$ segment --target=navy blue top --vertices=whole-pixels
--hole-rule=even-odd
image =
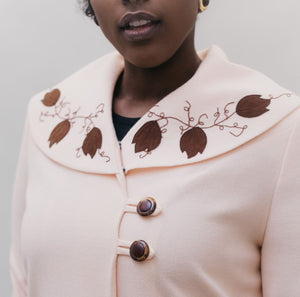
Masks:
[[[120,142],[131,128],[140,118],[130,118],[119,115],[114,112],[112,112],[113,123],[115,128],[116,134],[119,142]]]

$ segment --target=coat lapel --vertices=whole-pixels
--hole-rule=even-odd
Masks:
[[[32,134],[36,143],[47,156],[65,166],[78,170],[87,172],[112,174],[121,171],[119,147],[112,122],[111,107],[113,91],[116,81],[123,68],[123,58],[115,52],[98,59],[85,67],[55,86],[38,94],[31,99],[29,103],[29,110]]]
[[[223,51],[216,44],[198,53],[203,62],[192,78],[183,85],[164,98],[139,120],[121,142],[122,148],[122,162],[127,171],[137,168],[180,165],[203,161],[231,150],[258,136],[276,124],[294,110],[300,107],[300,99],[294,94],[278,85],[266,76],[249,68],[230,62]],[[120,151],[112,121],[111,109],[113,92],[116,81],[124,66],[123,58],[115,51],[95,61],[54,87],[38,94],[30,101],[29,109],[33,137],[38,145],[47,156],[64,165],[82,171],[98,173],[116,173],[122,170]]]

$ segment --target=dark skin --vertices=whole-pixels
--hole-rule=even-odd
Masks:
[[[198,14],[199,4],[198,0],[137,0],[133,1],[127,0],[90,0],[100,27],[107,38],[121,54],[124,58],[124,70],[121,74],[116,84],[113,101],[113,110],[120,115],[128,117],[141,117],[154,105],[167,95],[182,85],[192,77],[199,66],[201,61],[195,49],[194,41],[195,25],[196,19]],[[150,13],[158,17],[160,21],[158,29],[152,37],[146,40],[138,41],[128,41],[122,34],[121,30],[118,25],[120,20],[126,12],[142,11]]]

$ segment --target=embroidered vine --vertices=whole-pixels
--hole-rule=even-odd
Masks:
[[[65,98],[61,98],[61,93],[59,89],[55,89],[48,93],[47,93],[41,101],[44,105],[52,109],[51,111],[41,112],[39,120],[43,122],[46,117],[56,117],[63,120],[53,128],[48,140],[50,149],[55,144],[56,144],[66,137],[70,130],[78,120],[83,120],[82,130],[78,133],[84,133],[85,135],[82,145],[76,149],[76,157],[78,158],[82,157],[81,152],[85,155],[89,155],[92,159],[97,154],[103,158],[108,162],[110,161],[110,157],[106,155],[104,151],[101,151],[103,138],[101,130],[96,126],[94,120],[99,117],[100,114],[104,112],[104,104],[102,103],[97,106],[95,112],[85,116],[78,114],[80,107],[73,112],[70,106],[70,102],[65,101]]]
[[[213,115],[214,117],[213,124],[207,124],[209,117],[207,113],[202,113],[196,118],[191,115],[192,104],[188,101],[186,101],[187,105],[183,107],[186,114],[187,119],[182,119],[172,116],[168,116],[163,112],[159,113],[159,114],[152,111],[148,113],[148,117],[151,118],[156,117],[156,119],[146,122],[136,133],[131,143],[135,145],[135,153],[141,153],[138,157],[144,158],[160,145],[162,138],[162,134],[168,132],[167,127],[170,120],[178,122],[181,137],[180,138],[179,144],[181,152],[186,152],[188,158],[195,157],[198,153],[202,154],[207,146],[208,139],[205,130],[217,127],[221,130],[229,129],[229,133],[235,137],[240,137],[248,127],[247,125],[242,125],[237,122],[229,123],[230,119],[235,115],[246,118],[252,118],[260,116],[269,111],[268,107],[272,100],[280,98],[284,96],[289,97],[293,94],[289,93],[283,93],[276,97],[269,95],[269,98],[265,99],[260,95],[248,95],[239,100],[232,112],[229,108],[237,102],[228,102],[220,113],[220,107],[217,107],[217,111]]]
[[[141,153],[138,157],[143,158],[147,156],[161,144],[162,135],[168,132],[168,126],[170,121],[174,121],[178,123],[178,127],[180,134],[179,147],[182,153],[186,153],[188,159],[204,152],[208,142],[208,138],[205,130],[217,127],[220,131],[228,130],[231,135],[235,137],[240,137],[249,126],[243,125],[236,121],[230,121],[233,116],[237,115],[243,118],[252,118],[260,116],[269,111],[268,107],[272,101],[280,98],[284,96],[291,97],[292,93],[283,93],[276,97],[271,95],[266,99],[259,95],[249,95],[244,97],[237,102],[233,101],[228,103],[221,109],[217,107],[213,117],[205,113],[196,116],[192,116],[192,104],[187,100],[184,109],[186,114],[186,118],[180,118],[170,115],[168,115],[164,112],[157,113],[153,110],[148,113],[150,120],[143,125],[135,134],[132,142],[135,146],[135,153]],[[60,97],[61,93],[59,89],[55,89],[45,95],[41,102],[47,107],[52,109],[40,112],[40,121],[42,122],[48,117],[56,117],[60,119],[60,123],[55,126],[48,139],[50,148],[66,137],[72,127],[80,120],[84,123],[80,132],[85,134],[82,145],[76,149],[76,157],[80,158],[83,154],[92,158],[97,154],[101,157],[106,159],[106,162],[110,162],[110,157],[106,155],[102,148],[103,137],[100,128],[96,127],[95,121],[104,111],[104,104],[102,103],[97,106],[94,112],[87,115],[79,115],[80,107],[76,110],[72,112],[71,103]]]

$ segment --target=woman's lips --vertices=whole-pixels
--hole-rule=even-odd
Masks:
[[[132,41],[140,41],[145,40],[151,38],[158,27],[160,25],[157,23],[148,23],[148,24],[136,27],[125,28],[123,32],[123,34],[127,40]]]
[[[119,23],[119,26],[125,38],[130,41],[140,41],[148,39],[152,37],[155,32],[158,28],[161,21],[156,17],[148,13],[144,12],[136,12],[134,13],[129,13],[125,14]]]

